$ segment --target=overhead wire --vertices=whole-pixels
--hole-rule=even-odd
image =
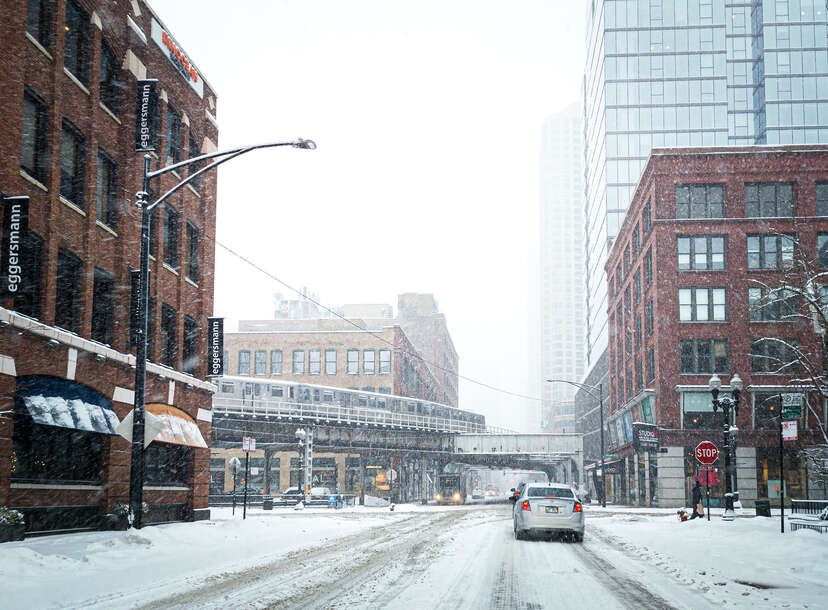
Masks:
[[[468,382],[502,394],[534,401],[541,402],[541,398],[526,395],[497,387],[461,374],[458,372],[426,359],[421,355],[410,351],[398,346],[384,337],[374,332],[328,307],[292,286],[258,264],[216,239],[215,244],[229,253],[287,289],[349,324],[390,346],[396,351],[407,355],[446,373],[453,375]]]

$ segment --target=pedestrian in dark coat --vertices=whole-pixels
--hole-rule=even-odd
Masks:
[[[692,515],[689,519],[694,519],[698,517],[703,517],[704,514],[701,500],[702,496],[702,492],[700,484],[697,479],[692,489],[692,495],[693,511]]]

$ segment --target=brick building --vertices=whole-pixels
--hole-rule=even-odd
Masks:
[[[736,484],[744,504],[751,507],[755,499],[778,499],[779,469],[778,453],[781,394],[807,393],[807,384],[792,385],[793,373],[775,373],[774,358],[786,359],[788,355],[759,339],[774,337],[788,340],[821,359],[821,340],[811,323],[787,314],[807,311],[804,304],[785,295],[769,300],[766,292],[781,282],[793,264],[794,244],[817,266],[828,265],[828,145],[728,148],[655,149],[647,162],[606,266],[610,306],[608,453],[618,454],[607,462],[608,498],[623,502],[677,506],[689,506],[691,481],[699,474],[692,449],[702,440],[711,440],[722,450],[722,413],[714,414],[707,383],[714,372],[722,378],[725,395],[736,372],[744,381],[737,421]],[[819,492],[809,486],[805,464],[794,449],[819,442],[816,420],[803,409],[798,442],[789,444],[785,462],[788,497],[806,498]],[[660,452],[635,451],[632,442],[634,421],[659,425]],[[723,499],[724,477],[712,477],[714,505]],[[811,393],[822,418],[826,405]]]
[[[226,371],[228,375],[255,376],[282,378],[290,381],[413,397],[445,404],[446,396],[440,392],[441,388],[399,325],[368,326],[365,330],[359,330],[337,318],[301,321],[303,330],[255,331],[224,334]]]
[[[130,317],[131,275],[140,260],[140,213],[134,199],[143,182],[143,155],[134,152],[137,79],[158,79],[157,147],[151,169],[216,150],[218,139],[215,92],[144,0],[32,0],[4,4],[0,10],[0,103],[4,110],[0,125],[0,190],[7,196],[29,196],[28,231],[23,237],[22,275],[18,292],[0,297],[0,411],[7,412],[0,420],[0,503],[24,511],[29,531],[98,526],[115,504],[128,502],[130,446],[113,428],[132,411],[135,359]],[[146,521],[207,516],[212,385],[204,382],[207,316],[212,315],[216,189],[215,175],[204,175],[156,209],[152,217],[147,408],[167,425],[147,449],[144,498],[153,508]],[[160,196],[194,169],[166,175],[151,185],[151,195]],[[14,240],[12,207],[7,203],[3,219],[3,251]]]

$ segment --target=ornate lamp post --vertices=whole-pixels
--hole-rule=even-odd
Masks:
[[[721,380],[715,373],[710,379],[708,385],[712,395],[712,405],[715,414],[720,407],[723,412],[723,445],[725,460],[725,482],[726,486],[724,520],[729,521],[735,519],[732,481],[735,465],[731,458],[731,450],[735,440],[737,429],[735,425],[735,417],[738,416],[739,400],[740,394],[743,388],[743,382],[737,373],[731,379],[731,387],[734,398],[719,398],[719,394],[722,384]],[[734,422],[731,424],[731,408],[734,414]]]

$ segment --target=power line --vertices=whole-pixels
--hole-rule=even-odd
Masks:
[[[216,239],[215,243],[230,254],[238,258],[269,278],[296,294],[346,322],[359,330],[368,334],[391,347],[396,351],[406,354],[451,375],[457,375],[458,378],[482,387],[504,394],[533,401],[542,402],[542,399],[506,390],[468,377],[434,362],[427,360],[422,356],[404,349],[398,346],[379,335],[358,324],[319,302],[290,285],[259,265]]]

